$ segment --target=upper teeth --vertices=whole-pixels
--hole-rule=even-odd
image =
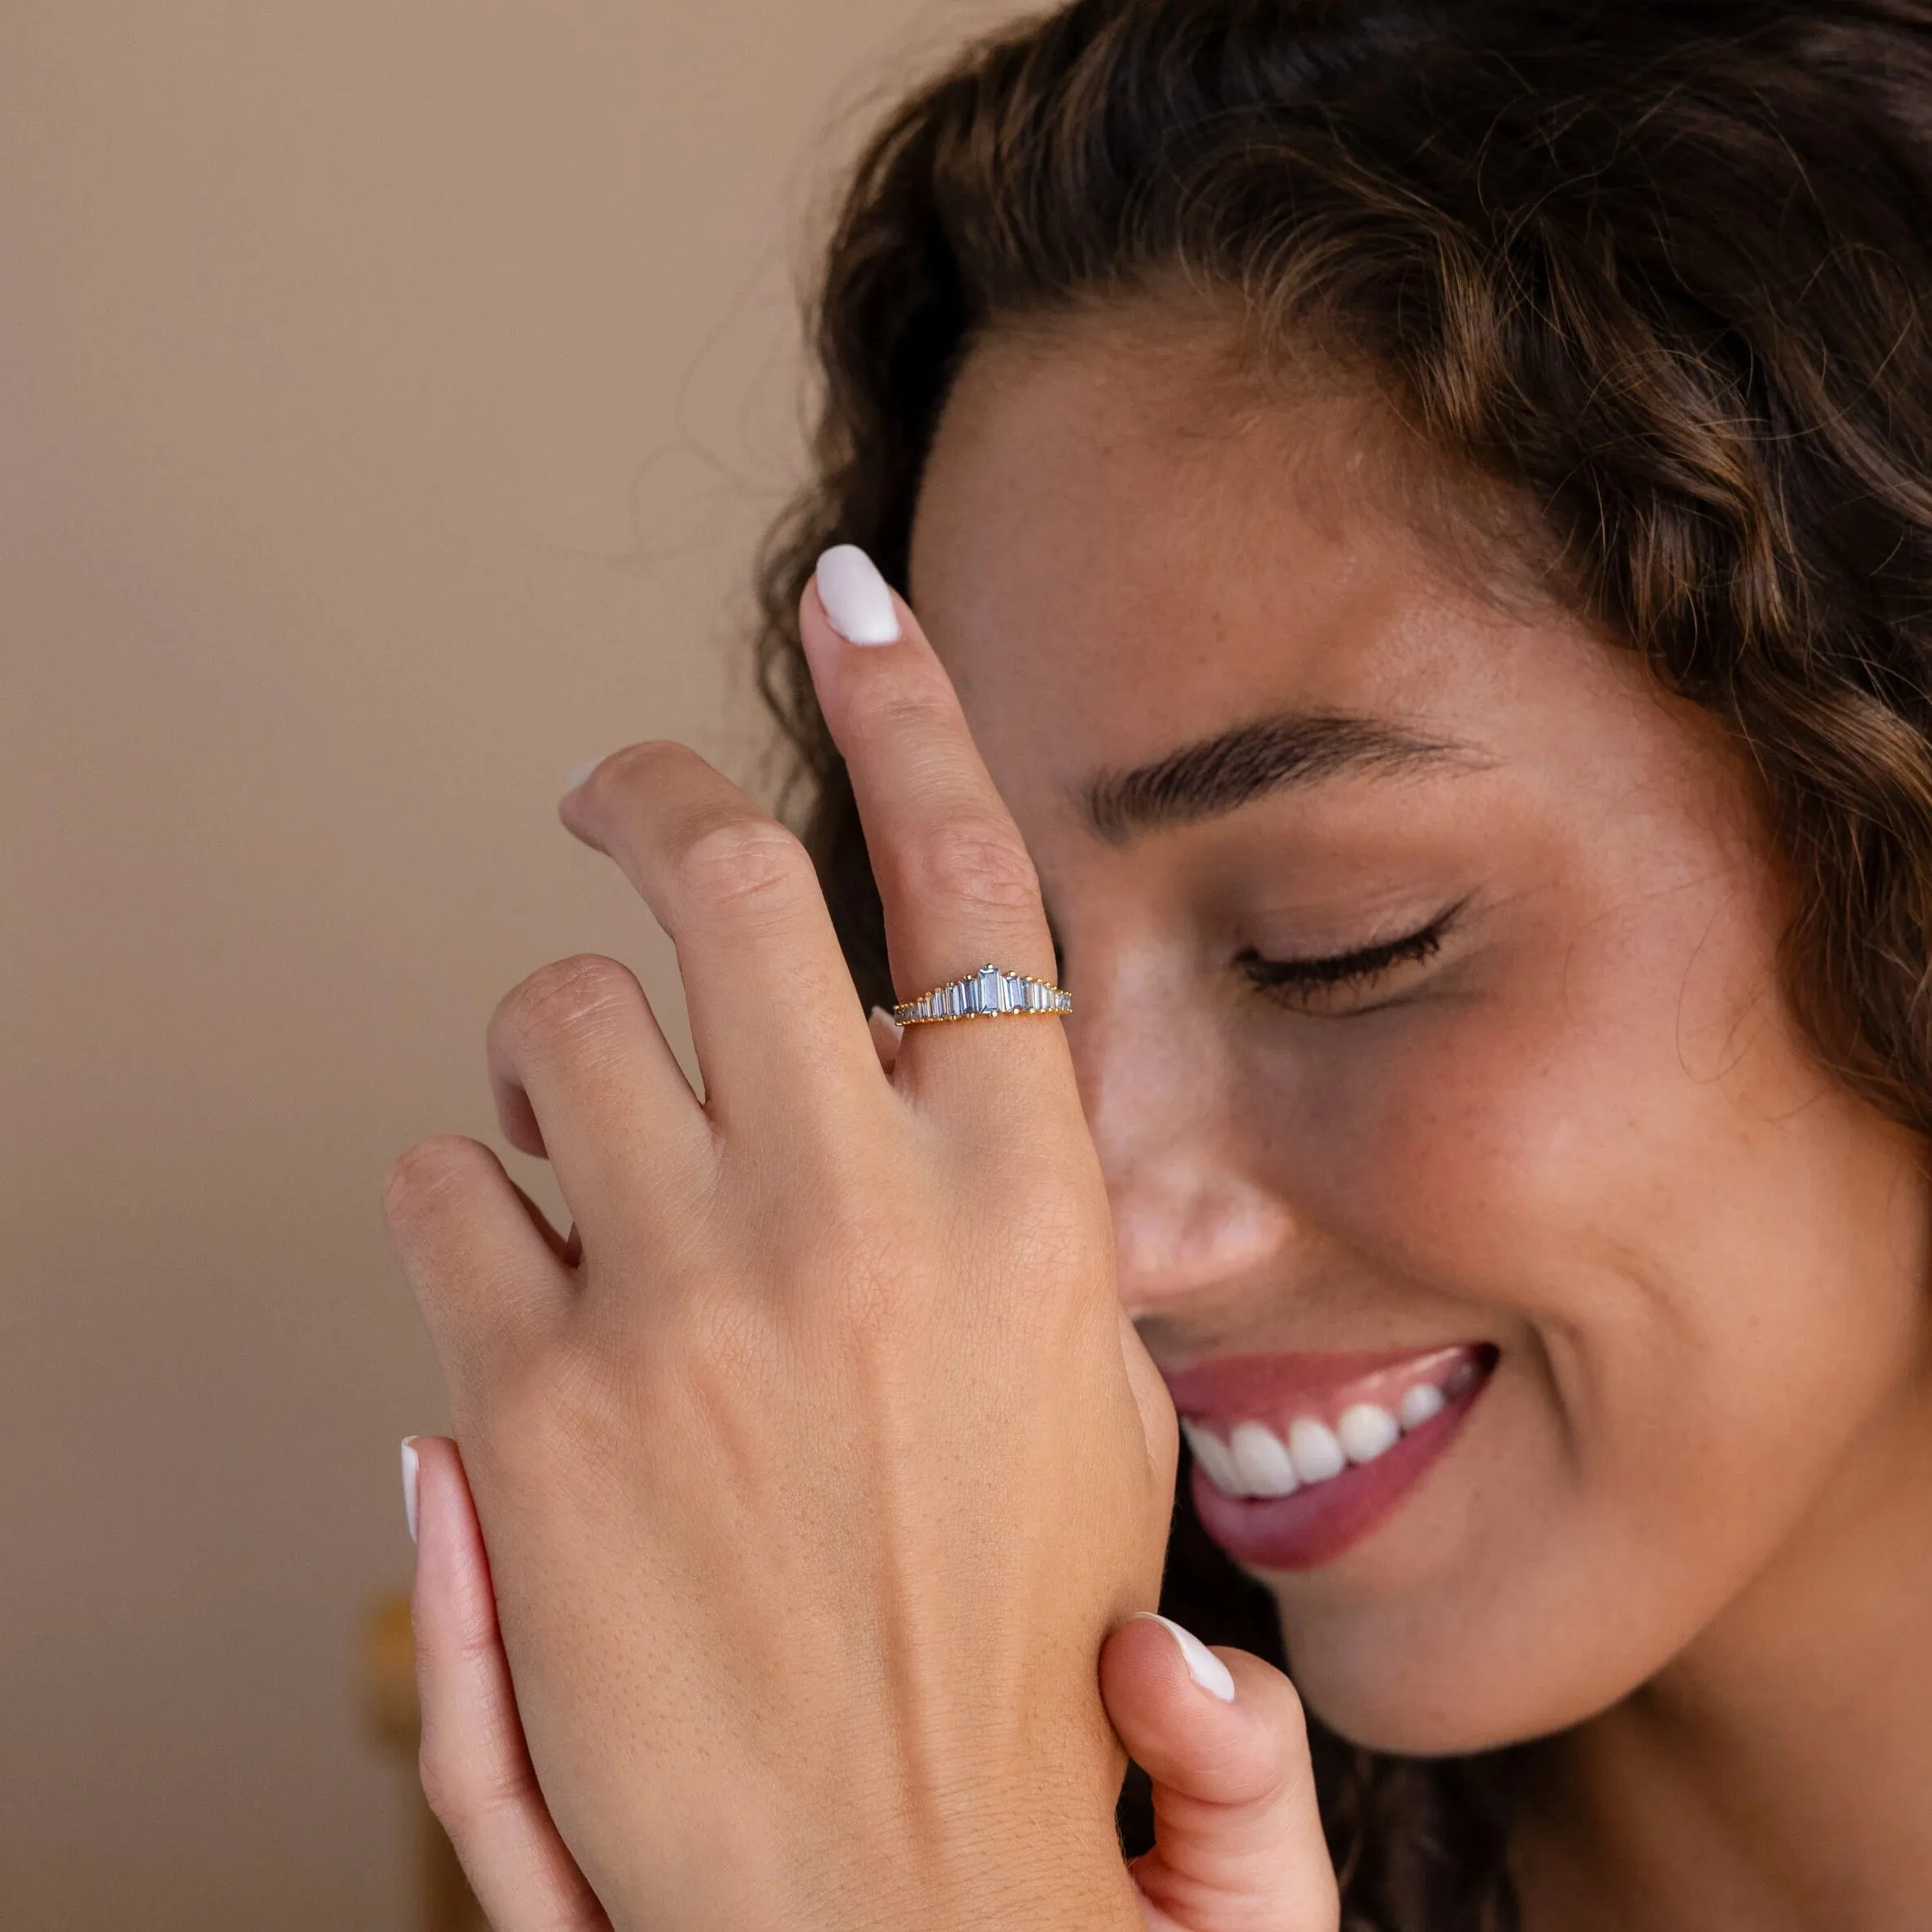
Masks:
[[[1377,1403],[1360,1401],[1344,1410],[1333,1429],[1313,1417],[1298,1417],[1290,1425],[1286,1441],[1266,1423],[1249,1418],[1235,1424],[1226,1441],[1196,1422],[1183,1419],[1182,1426],[1194,1455],[1215,1489],[1231,1495],[1279,1497],[1292,1494],[1302,1486],[1326,1481],[1352,1463],[1369,1463],[1386,1452],[1405,1432],[1421,1426],[1446,1406],[1445,1391],[1432,1383],[1421,1383],[1406,1392],[1393,1411]]]
[[[1442,1390],[1432,1383],[1424,1383],[1412,1388],[1401,1398],[1397,1414],[1403,1429],[1414,1429],[1440,1412],[1445,1406],[1446,1399]]]
[[[1220,1487],[1223,1472],[1232,1478],[1241,1492],[1261,1495],[1285,1495],[1299,1487],[1302,1475],[1291,1459],[1291,1450],[1271,1430],[1259,1423],[1250,1421],[1237,1424],[1227,1445],[1210,1437],[1217,1461],[1210,1466],[1210,1477]]]

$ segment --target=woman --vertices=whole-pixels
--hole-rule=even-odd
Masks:
[[[508,1927],[605,1910],[616,1925],[1332,1925],[1293,1700],[1263,1663],[1228,1650],[1228,1687],[1148,1620],[1166,1525],[1171,1396],[1191,1444],[1163,1605],[1201,1637],[1286,1655],[1302,1699],[1344,1923],[1376,1929],[1920,1925],[1932,1907],[1932,1511],[1925,1135],[1932,1124],[1932,11],[1920,0],[1635,0],[1612,9],[1517,0],[1085,0],[977,50],[899,109],[859,167],[830,251],[816,332],[826,389],[816,477],[766,565],[766,683],[811,779],[811,890],[796,845],[687,753],[648,746],[607,762],[565,802],[566,824],[621,863],[679,942],[707,1092],[693,1099],[620,969],[570,962],[512,994],[491,1035],[506,1132],[554,1158],[583,1245],[539,1230],[482,1149],[433,1143],[398,1168],[391,1215],[446,1361],[516,1689],[513,1706],[460,1471],[446,1445],[424,1461],[427,1775]],[[1070,990],[1074,1012],[864,1030],[824,906],[864,1002],[909,1002],[988,961]],[[1107,1716],[1154,1774],[1161,1846],[1129,1884],[1108,1820],[1119,1761]]]

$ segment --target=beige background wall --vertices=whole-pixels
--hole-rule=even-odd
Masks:
[[[396,1439],[441,1421],[439,1381],[380,1232],[375,1197],[389,1158],[429,1130],[488,1130],[479,1033],[495,997],[542,960],[584,947],[628,957],[668,1001],[667,958],[623,888],[554,826],[553,797],[579,762],[637,735],[677,733],[745,768],[756,737],[735,652],[748,547],[797,468],[790,274],[820,156],[864,103],[990,11],[932,0],[11,0],[0,10],[0,1920],[13,1932],[293,1932],[409,1923],[402,1779],[364,1740],[350,1688],[357,1625],[371,1597],[406,1579]]]

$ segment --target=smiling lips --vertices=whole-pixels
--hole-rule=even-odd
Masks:
[[[1326,1562],[1368,1534],[1388,1516],[1448,1446],[1487,1380],[1496,1352],[1484,1346],[1461,1345],[1421,1352],[1224,1357],[1167,1377],[1195,1462],[1194,1501],[1204,1527],[1237,1559],[1264,1568],[1300,1569]]]

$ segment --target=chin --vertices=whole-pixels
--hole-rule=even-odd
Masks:
[[[1447,1614],[1423,1619],[1330,1613],[1312,1617],[1286,1611],[1282,1622],[1294,1680],[1305,1705],[1324,1725],[1348,1742],[1379,1752],[1417,1757],[1468,1756],[1502,1748],[1565,1731],[1593,1717],[1640,1688],[1650,1670],[1629,1658],[1573,1655],[1560,1646],[1525,1641],[1491,1619],[1485,1628]]]
[[[1351,1743],[1371,1751],[1401,1757],[1433,1757],[1474,1755],[1542,1734],[1534,1728],[1498,1724],[1496,1706],[1470,1698],[1467,1686],[1370,1685],[1346,1672],[1331,1679],[1296,1666],[1295,1685],[1308,1709],[1330,1731]]]

